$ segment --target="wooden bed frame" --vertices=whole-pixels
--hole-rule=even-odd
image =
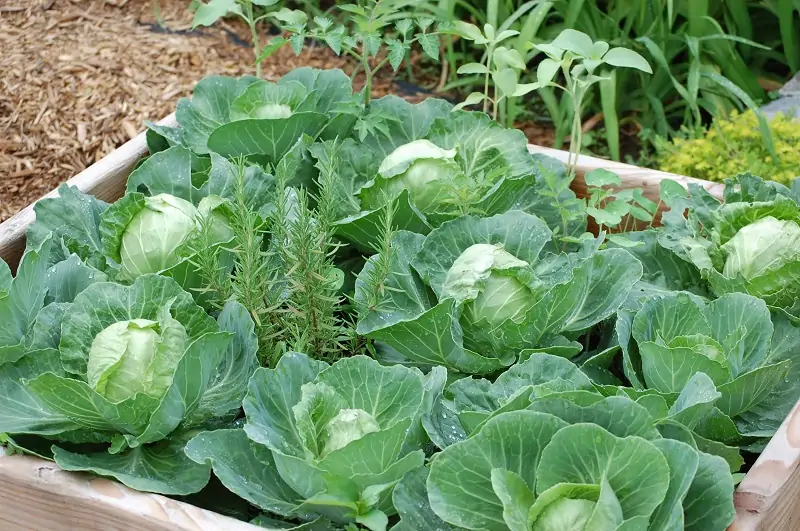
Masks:
[[[7,531],[35,530],[40,531],[130,531],[257,531],[258,527],[158,495],[136,492],[110,480],[60,470],[54,463],[30,456],[3,454],[0,448],[0,529]],[[785,421],[735,492],[736,520],[727,531],[795,531],[800,529],[800,401]],[[135,165],[148,151],[143,133],[68,181],[70,185],[107,201],[113,201],[123,194],[127,178]],[[620,175],[623,188],[641,187],[649,198],[657,200],[659,182],[666,177],[682,184],[697,183],[714,195],[721,198],[722,186],[718,184],[581,155],[572,189],[580,196],[585,196],[586,188],[583,176],[593,169],[604,168]],[[0,257],[15,269],[24,249],[26,230],[35,218],[32,204],[0,225]],[[563,151],[530,145],[531,152],[544,154],[566,162],[568,154]],[[174,114],[159,122],[164,125],[175,125]],[[58,192],[52,191],[44,197],[54,197]]]

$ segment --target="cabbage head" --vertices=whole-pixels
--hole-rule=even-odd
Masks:
[[[38,331],[28,343],[27,353],[16,362],[0,365],[0,386],[6,391],[0,406],[0,432],[12,435],[37,435],[53,440],[52,457],[61,468],[110,476],[135,489],[173,495],[185,495],[199,491],[209,481],[210,467],[190,461],[182,449],[197,430],[210,424],[230,423],[238,415],[248,379],[257,367],[255,328],[246,309],[234,301],[226,304],[215,321],[172,278],[156,275],[141,275],[129,286],[108,282],[92,282],[69,302],[53,302],[40,310],[34,328]],[[31,265],[30,258],[22,263],[26,269]],[[85,447],[73,443],[95,443]],[[31,272],[22,270],[23,278]]]
[[[741,228],[734,236],[720,247],[724,257],[722,278],[743,280],[748,288],[748,292],[780,306],[786,306],[793,303],[798,291],[796,272],[800,271],[800,224],[793,220],[781,220],[771,216],[766,216]],[[714,274],[715,281],[723,280]]]
[[[482,244],[474,244],[461,253],[447,272],[442,289],[442,298],[460,298],[465,301],[463,319],[467,322],[475,324],[483,320],[495,327],[499,327],[507,320],[521,321],[536,302],[533,290],[526,284],[525,275],[530,273],[529,264],[504,251],[500,245]],[[520,278],[514,275],[519,274]]]
[[[229,205],[227,200],[215,195],[211,195],[201,199],[198,205],[198,212],[201,219],[210,224],[211,243],[222,243],[231,241],[234,237],[234,233],[230,222]]]
[[[191,292],[195,285],[194,267],[188,263],[193,253],[191,245],[199,236],[204,227],[208,225],[208,244],[221,245],[231,241],[233,234],[230,223],[228,200],[215,195],[209,195],[202,198],[196,206],[184,199],[165,193],[149,196],[136,192],[130,192],[106,210],[101,218],[100,229],[104,251],[113,263],[119,264],[117,279],[129,281],[146,274],[165,274],[178,279],[184,289]]]
[[[159,398],[170,385],[177,361],[177,355],[183,352],[188,345],[188,337],[184,328],[170,316],[169,306],[165,306],[157,321],[142,319],[135,319],[115,322],[96,335],[90,348],[87,363],[87,382],[102,396],[117,404],[140,393]]]
[[[160,272],[177,264],[182,259],[178,251],[197,229],[199,212],[190,202],[167,194],[143,198],[143,208],[131,218],[123,233],[119,250],[121,261],[121,273],[131,279],[144,274]]]
[[[430,412],[430,394],[440,392],[447,376],[443,368],[434,369],[426,378],[418,369],[396,366],[383,366],[367,356],[344,358],[330,365],[297,352],[283,355],[274,369],[258,369],[250,381],[244,405],[247,420],[243,430],[221,430],[198,434],[187,446],[186,453],[199,463],[211,463],[216,474],[226,486],[260,508],[285,517],[306,519],[323,517],[340,525],[356,523],[374,531],[384,531],[394,510],[391,498],[394,486],[406,473],[422,466],[425,460],[423,448],[427,440],[421,422],[422,415]]]
[[[429,140],[419,139],[400,146],[387,156],[381,163],[378,170],[378,177],[372,187],[362,189],[362,194],[365,198],[365,205],[371,208],[379,208],[386,198],[393,198],[399,195],[402,190],[407,190],[416,207],[424,213],[434,213],[438,210],[450,209],[458,203],[459,188],[464,189],[467,185],[462,171],[455,161],[456,149],[443,149]]]

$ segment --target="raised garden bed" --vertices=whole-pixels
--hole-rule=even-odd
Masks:
[[[56,464],[35,457],[19,455],[1,455],[0,462],[0,524],[9,531],[28,529],[40,531],[70,531],[79,527],[88,531],[115,529],[134,529],[146,531],[255,531],[259,527],[158,495],[137,492],[110,480],[60,470]],[[800,506],[796,503],[800,488],[800,402],[785,421],[738,487],[735,494],[736,518],[729,531],[793,531],[800,520]],[[108,202],[123,196],[127,177],[147,151],[145,136],[141,134],[83,172],[69,180],[68,184]],[[685,184],[700,184],[713,195],[721,198],[721,185],[695,179],[581,155],[572,188],[580,198],[586,195],[584,175],[600,167],[615,172],[622,178],[622,188],[642,188],[647,196],[657,201],[659,181],[666,178]],[[34,219],[33,204],[0,225],[0,258],[15,268],[25,246],[25,232]],[[568,152],[531,145],[529,150],[567,162]],[[175,125],[174,116],[170,115],[159,123],[163,125]],[[57,192],[53,191],[44,197],[55,197]]]

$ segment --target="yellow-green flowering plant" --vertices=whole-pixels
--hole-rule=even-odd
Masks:
[[[695,138],[677,138],[670,142],[663,139],[656,141],[658,169],[678,174],[714,181],[720,181],[745,169],[755,175],[785,184],[800,174],[800,152],[796,149],[800,142],[800,123],[780,113],[770,121],[769,126],[775,141],[776,159],[772,157],[762,139],[756,115],[751,110],[744,113],[733,113],[730,117],[717,120],[702,136]]]

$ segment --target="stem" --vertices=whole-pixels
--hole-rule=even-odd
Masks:
[[[455,57],[455,52],[452,37],[448,37],[447,42],[447,53],[448,57],[447,61],[449,64],[448,75],[444,83],[442,83],[442,87],[448,82],[451,75],[455,80],[456,76],[456,72],[458,67]]]
[[[369,51],[367,43],[367,33],[362,36],[362,62],[365,73],[364,103],[365,109],[368,109],[370,104],[372,83],[373,72],[370,68],[369,61]],[[371,27],[375,16],[375,13],[379,6],[380,0],[377,0],[371,10],[368,22],[367,27]]]
[[[253,46],[254,54],[256,62],[255,66],[256,70],[256,76],[261,78],[261,67],[259,59],[261,48],[257,28],[257,20],[254,19],[253,12],[253,8],[251,4],[247,3],[245,4],[246,12],[246,16],[244,17],[250,29]]]
[[[575,166],[578,161],[573,161],[575,142],[575,116],[579,113],[576,111],[577,97],[576,91],[577,87],[577,83],[574,82],[570,74],[569,69],[570,64],[562,64],[562,69],[565,79],[565,85],[564,90],[572,102],[573,112],[570,135],[570,149],[568,155],[567,168],[569,177],[572,178],[575,174]]]
[[[573,175],[575,174],[580,154],[582,139],[582,133],[580,111],[583,96],[579,91],[576,93],[575,106],[573,114],[573,130],[572,135],[571,150],[574,154],[574,159],[570,170]]]
[[[373,76],[378,73],[389,60],[389,59],[390,58],[386,57],[377,65],[375,69],[372,70],[372,74]]]
[[[363,38],[362,55],[362,64],[365,74],[364,100],[363,101],[365,109],[368,109],[370,104],[371,89],[372,83],[372,71],[369,66],[368,50],[366,37]]]
[[[486,63],[487,71],[485,75],[484,91],[483,112],[488,114],[489,90],[489,83],[492,60],[493,45],[490,44],[487,48],[487,65]]]
[[[363,66],[363,59],[361,55],[357,51],[347,47],[343,47],[343,52],[349,55],[354,58],[357,62],[350,76],[351,83],[353,82]]]
[[[655,211],[652,216],[651,220],[648,226],[648,228],[652,228],[656,220],[656,217],[659,215],[660,209],[662,205],[662,201],[659,197],[659,201],[657,202]]]

